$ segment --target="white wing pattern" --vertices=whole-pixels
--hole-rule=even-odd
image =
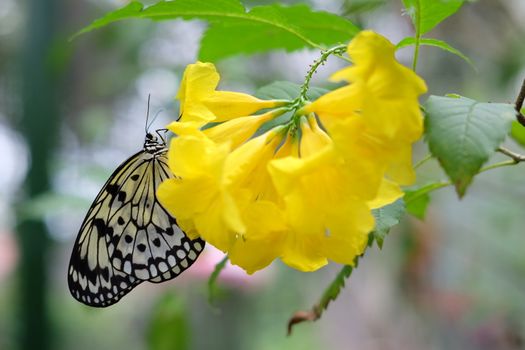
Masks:
[[[159,142],[156,137],[148,133],[143,150],[137,153],[120,165],[110,177],[93,202],[82,224],[72,252],[68,274],[69,289],[74,298],[89,306],[106,307],[115,303],[137,285],[146,280],[158,283],[174,278],[194,263],[206,244],[202,239],[190,240],[178,226],[176,220],[161,206],[156,197],[156,190],[162,181],[174,176],[168,168],[165,142]]]

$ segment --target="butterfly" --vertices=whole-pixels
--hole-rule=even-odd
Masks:
[[[180,229],[175,218],[164,209],[156,197],[156,191],[161,182],[174,176],[167,164],[167,151],[166,142],[161,134],[163,130],[157,130],[158,137],[146,131],[146,135],[143,149],[126,160],[114,171],[100,191],[89,209],[81,227],[72,251],[68,272],[68,283],[70,292],[75,299],[87,305],[95,307],[106,307],[115,303],[139,284],[145,281],[160,283],[176,277],[194,263],[204,248],[205,242],[199,238],[192,240]]]

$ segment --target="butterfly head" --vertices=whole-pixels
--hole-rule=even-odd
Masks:
[[[166,142],[164,138],[160,133],[161,132],[165,130],[166,129],[159,129],[161,130],[156,130],[157,136],[149,132],[146,133],[146,135],[144,143],[144,149],[146,152],[153,153],[157,153],[157,152],[165,150],[166,146]]]

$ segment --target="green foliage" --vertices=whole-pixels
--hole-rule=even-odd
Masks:
[[[386,0],[348,0],[343,3],[344,15],[358,14],[374,10],[382,6],[386,3]]]
[[[443,182],[438,182],[429,184],[412,189],[405,190],[405,194],[404,199],[406,207],[406,211],[419,219],[423,220],[426,214],[426,210],[429,203],[430,199],[429,193],[435,190],[449,185],[449,183]]]
[[[420,45],[436,47],[460,57],[461,58],[474,68],[475,68],[474,64],[471,59],[462,53],[462,52],[446,43],[446,42],[441,40],[429,38],[422,38],[418,41]],[[406,37],[397,44],[396,47],[397,49],[413,45],[416,45],[417,39],[413,37]]]
[[[301,89],[301,85],[285,81],[277,81],[262,87],[257,90],[255,96],[262,99],[268,99],[293,100],[299,96]],[[320,97],[328,92],[328,90],[322,88],[314,87],[310,87],[307,94],[308,98],[313,101]]]
[[[392,203],[381,208],[375,209],[372,212],[375,219],[375,227],[371,234],[377,243],[381,249],[383,244],[384,239],[392,227],[398,224],[402,216],[405,212],[405,204],[402,199],[398,199],[398,200]]]
[[[510,134],[513,139],[522,146],[525,146],[525,127],[518,122],[518,121],[514,120],[511,126],[511,130]]]
[[[148,331],[147,337],[148,349],[153,350],[184,350],[190,348],[190,326],[188,322],[188,315],[183,301],[172,293],[167,293],[155,305]]]
[[[218,263],[217,263],[215,267],[208,280],[208,300],[211,305],[213,303],[216,292],[217,282],[219,276],[221,272],[226,266],[227,263],[229,259],[227,255]]]
[[[339,16],[325,12],[313,11],[306,5],[296,5],[287,7],[280,5],[257,6],[248,11],[244,7],[238,0],[212,0],[208,1],[190,0],[176,0],[167,2],[163,1],[148,7],[138,2],[134,1],[122,8],[109,13],[78,32],[75,36],[109,24],[117,21],[136,18],[144,18],[153,20],[190,19],[199,19],[208,21],[210,25],[202,40],[198,59],[212,61],[238,54],[251,54],[276,49],[283,49],[290,51],[308,47],[323,49],[323,45],[331,45],[348,41],[360,30],[349,21]]]
[[[352,274],[354,267],[349,265],[345,265],[340,271],[332,282],[325,291],[317,307],[320,316],[321,312],[322,314],[322,310],[326,310],[330,302],[336,299],[342,289],[345,285],[346,279]],[[354,265],[357,267],[357,257]]]
[[[277,81],[260,88],[255,94],[256,97],[263,99],[294,100],[300,95],[301,85],[296,84],[284,81]],[[290,111],[266,123],[257,131],[256,135],[259,135],[282,123],[291,118],[292,111]],[[310,100],[315,100],[327,92],[328,90],[322,88],[310,87],[308,91],[307,95]]]
[[[515,113],[512,104],[484,103],[460,96],[454,97],[447,97],[431,96],[425,104],[426,115],[425,122],[426,138],[431,152],[439,161],[441,165],[455,186],[459,197],[463,196],[467,188],[482,166],[495,151],[508,133]]]
[[[441,22],[456,12],[463,4],[465,0],[403,0],[404,5],[407,13],[411,19],[418,35],[424,35],[434,28]]]

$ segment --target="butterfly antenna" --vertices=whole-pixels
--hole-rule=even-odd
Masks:
[[[149,127],[148,122],[149,116],[150,104],[150,100],[151,94],[148,94],[147,109],[146,121],[145,126],[145,132],[147,135]]]
[[[163,109],[160,109],[154,116],[149,124],[148,126],[147,124],[147,128],[149,131],[149,129],[156,119],[161,112],[163,112]]]

